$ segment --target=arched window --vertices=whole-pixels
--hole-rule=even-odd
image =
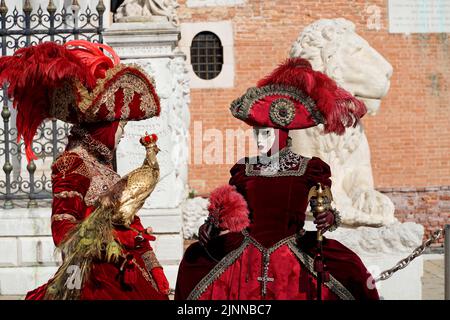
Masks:
[[[200,78],[206,80],[210,80],[216,78],[222,70],[223,62],[223,46],[218,36],[211,32],[206,31],[198,33],[193,39],[191,46],[191,64],[196,75]]]

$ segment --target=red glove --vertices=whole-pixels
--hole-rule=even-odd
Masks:
[[[156,239],[154,236],[148,233],[147,229],[135,228],[135,230],[123,228],[124,227],[119,227],[114,230],[115,236],[119,241],[124,246],[129,249],[137,249],[143,248],[147,250],[152,249],[148,241],[155,241]]]
[[[151,274],[156,283],[158,288],[160,292],[167,295],[169,292],[169,284],[162,267],[156,267],[151,270]]]
[[[330,227],[334,225],[335,221],[335,216],[332,211],[328,210],[316,216],[314,222],[316,225],[317,230],[323,231],[322,232],[322,233],[326,232]]]

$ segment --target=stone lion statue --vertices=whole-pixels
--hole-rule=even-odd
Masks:
[[[394,205],[388,197],[375,190],[370,159],[370,149],[362,124],[350,129],[343,136],[331,135],[322,135],[322,126],[301,130],[291,131],[293,142],[293,149],[297,152],[306,156],[318,156],[329,164],[331,168],[333,185],[332,190],[336,207],[341,212],[343,223],[354,226],[380,226],[390,224],[397,221],[394,215]],[[368,109],[368,115],[375,115],[380,107],[381,99],[387,94],[392,74],[392,66],[373,48],[361,37],[355,31],[355,26],[351,21],[341,19],[322,19],[315,22],[305,28],[293,45],[290,53],[292,57],[301,57],[310,61],[314,69],[325,73],[332,78],[341,86],[365,102]]]
[[[178,27],[179,25],[179,21],[176,10],[179,6],[176,0],[125,0],[119,7],[114,15],[114,20],[117,22],[150,22],[167,21]]]

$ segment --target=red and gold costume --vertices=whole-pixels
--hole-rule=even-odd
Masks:
[[[24,139],[28,161],[36,158],[32,149],[32,141],[38,126],[45,119],[54,118],[73,124],[66,149],[55,161],[52,166],[53,201],[52,205],[51,228],[54,242],[57,247],[62,246],[81,223],[86,220],[98,206],[99,196],[105,194],[120,180],[120,176],[113,170],[112,163],[116,132],[119,126],[130,120],[140,120],[160,115],[159,99],[155,91],[153,80],[139,67],[120,64],[119,59],[112,49],[104,45],[90,43],[86,41],[71,41],[62,46],[51,42],[18,50],[13,56],[0,58],[0,82],[9,84],[8,93],[13,99],[18,113],[17,122],[18,136]],[[149,242],[156,239],[144,229],[139,219],[136,215],[129,226],[115,226],[112,237],[120,246],[120,253],[115,261],[100,257],[88,265],[89,277],[83,279],[81,288],[71,288],[79,291],[73,297],[81,299],[168,299],[168,282]],[[50,299],[55,298],[50,291],[54,278],[46,284],[28,293],[26,299]],[[108,51],[114,60],[106,56],[100,49]],[[57,288],[64,291],[68,288]]]
[[[365,112],[364,105],[339,87],[325,75],[314,71],[305,59],[290,59],[278,68],[269,76],[258,83],[258,87],[249,89],[245,95],[234,102],[231,108],[233,115],[251,125],[281,129],[279,133],[281,150],[270,155],[244,159],[233,166],[229,183],[245,200],[248,207],[250,223],[242,223],[239,228],[230,229],[222,226],[230,217],[241,216],[243,209],[221,211],[220,218],[215,218],[217,228],[232,231],[212,238],[205,244],[195,242],[186,251],[179,269],[175,299],[224,300],[292,299],[296,300],[317,299],[317,274],[314,269],[314,259],[317,249],[316,232],[307,232],[303,229],[308,202],[308,191],[318,183],[331,187],[330,167],[318,157],[309,158],[293,153],[287,142],[287,130],[305,128],[324,123],[326,132],[342,133],[346,127],[353,125]],[[377,289],[370,285],[370,275],[357,255],[337,241],[324,238],[323,243],[323,253],[329,272],[329,280],[323,284],[322,299],[378,299]],[[227,201],[213,207],[237,208],[235,204]],[[210,201],[216,201],[212,194]]]

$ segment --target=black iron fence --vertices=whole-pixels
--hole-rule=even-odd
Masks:
[[[67,124],[54,120],[47,121],[40,126],[34,140],[33,149],[38,159],[27,164],[23,144],[17,141],[17,130],[15,126],[15,111],[6,94],[6,87],[4,87],[0,100],[2,107],[3,128],[0,127],[0,174],[0,196],[1,206],[6,209],[10,209],[21,204],[31,208],[38,206],[38,199],[51,199],[51,188],[50,165],[53,161],[64,149],[69,128]],[[103,28],[103,16],[105,9],[103,0],[99,0],[95,8],[88,7],[81,12],[78,0],[73,0],[69,10],[65,8],[57,8],[53,0],[49,0],[47,8],[33,8],[29,0],[25,1],[20,11],[15,7],[11,12],[6,5],[5,0],[0,0],[0,43],[2,56],[12,54],[16,49],[48,41],[63,43],[73,39],[83,39],[93,42],[103,42],[102,36]]]

